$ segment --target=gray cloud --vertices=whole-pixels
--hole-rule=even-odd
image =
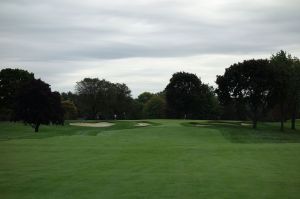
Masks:
[[[167,80],[162,80],[177,70],[191,70],[198,73],[207,72],[203,78],[212,84],[215,76],[231,63],[238,59],[269,55],[281,49],[284,49],[299,57],[300,49],[300,11],[300,3],[296,0],[281,1],[277,0],[254,1],[238,0],[219,1],[189,0],[134,0],[130,1],[118,0],[111,1],[97,0],[87,0],[83,1],[75,0],[1,0],[0,5],[0,68],[17,66],[29,70],[46,79],[58,90],[72,89],[75,83],[75,79],[94,74],[117,81],[121,80],[131,85],[135,95],[144,88],[155,91],[163,86],[160,82],[166,83]],[[224,60],[224,56],[232,58],[222,64],[219,60]],[[161,76],[162,63],[167,66]],[[156,80],[152,77],[160,77],[162,81]],[[155,61],[157,68],[150,65]],[[138,66],[133,63],[138,59]],[[150,70],[159,70],[152,72],[148,76]],[[186,66],[178,67],[178,63]],[[203,61],[192,60],[199,58]],[[134,85],[139,84],[141,89]]]

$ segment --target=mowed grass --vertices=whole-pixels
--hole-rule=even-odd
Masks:
[[[211,198],[300,198],[300,132],[287,130],[284,134],[278,131],[278,124],[267,123],[259,125],[259,130],[252,130],[250,126],[241,126],[239,122],[160,120],[151,120],[151,126],[145,127],[135,127],[136,121],[116,121],[114,126],[105,128],[65,126],[42,126],[38,134],[33,133],[33,129],[20,123],[0,123],[0,199],[19,198],[42,199],[53,198],[106,198]]]

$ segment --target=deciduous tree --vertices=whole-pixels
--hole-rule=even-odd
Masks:
[[[74,101],[68,100],[64,100],[60,103],[62,103],[62,106],[64,110],[64,119],[68,120],[72,119],[76,119],[77,118],[77,114],[78,114],[77,108],[73,102]]]
[[[54,124],[63,124],[63,115],[64,111],[61,105],[61,100],[59,92],[51,92],[50,86],[41,80],[32,79],[23,84],[17,94],[17,99],[14,108],[14,121],[19,121],[20,120],[27,124],[30,124],[35,130],[37,133],[41,124],[45,124],[47,125],[51,123]]]
[[[218,86],[217,92],[220,101],[224,104],[230,104],[232,101],[244,104],[250,108],[251,118],[253,122],[253,128],[257,128],[257,122],[262,113],[268,106],[268,104],[272,87],[270,86],[271,78],[270,68],[269,61],[261,59],[257,60],[251,59],[253,60],[246,60],[241,63],[234,64],[228,68],[226,70],[223,76],[217,76],[216,82]]]
[[[15,69],[7,68],[6,69],[2,69],[0,72],[0,114],[3,119],[11,119],[10,117],[16,98],[16,94],[22,85],[23,84],[27,81],[34,79],[34,74],[24,70],[19,69]]]
[[[147,118],[156,119],[165,118],[166,114],[166,103],[164,98],[158,96],[154,96],[149,99],[144,106],[143,113],[144,111],[144,116]]]
[[[213,108],[213,94],[211,88],[207,85],[202,83],[200,79],[194,74],[183,72],[180,72],[173,74],[173,75],[170,81],[165,90],[166,99],[168,111],[171,117],[180,118],[201,119],[205,118],[212,113]]]
[[[289,93],[291,93],[290,89],[291,83],[291,74],[293,62],[291,55],[286,53],[286,52],[281,50],[277,53],[273,55],[272,56],[270,60],[271,65],[272,67],[272,71],[273,77],[271,82],[273,87],[272,96],[273,105],[274,104],[278,104],[280,109],[280,124],[281,122],[280,130],[283,131],[284,129],[284,123],[287,116],[287,112],[286,110],[288,105],[288,101]]]
[[[291,69],[291,73],[289,89],[289,102],[291,113],[291,129],[295,130],[296,128],[296,118],[299,111],[300,101],[300,60],[296,57],[293,58],[293,63]]]

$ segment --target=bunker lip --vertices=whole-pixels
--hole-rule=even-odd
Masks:
[[[212,125],[204,124],[195,124],[196,127],[208,127]]]
[[[77,122],[79,123],[71,123],[68,125],[74,126],[89,127],[101,127],[99,128],[108,127],[115,125],[114,123],[105,122],[91,123]]]
[[[151,125],[151,124],[145,122],[141,122],[134,125],[137,127],[145,127]]]
[[[194,122],[190,122],[188,123],[196,127],[207,127],[212,126],[210,124],[202,123]]]

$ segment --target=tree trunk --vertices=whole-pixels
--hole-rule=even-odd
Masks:
[[[35,132],[37,133],[39,129],[40,123],[37,123],[35,126]]]
[[[280,131],[284,131],[284,106],[282,102],[280,105],[280,113],[281,111],[280,115],[281,113],[280,118],[281,126],[280,127]]]
[[[292,130],[296,130],[296,125],[295,124],[296,122],[297,108],[295,104],[292,111],[291,120],[291,128]]]
[[[295,126],[296,119],[294,118],[292,118],[291,124],[291,128],[292,130],[296,130],[296,124]]]
[[[284,122],[281,118],[281,122],[280,131],[282,131],[283,133],[284,129]]]
[[[254,119],[253,122],[253,129],[257,129],[257,119]]]
[[[255,106],[253,110],[253,129],[257,129],[257,123],[258,119],[257,114],[257,107]]]

